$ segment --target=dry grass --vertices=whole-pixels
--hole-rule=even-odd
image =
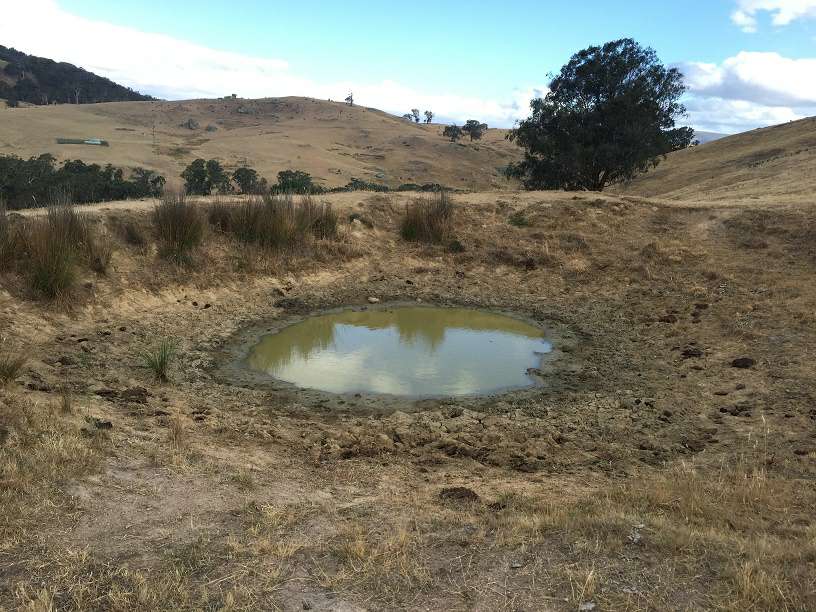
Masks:
[[[423,199],[414,201],[406,207],[405,215],[400,223],[400,234],[404,240],[415,242],[442,243],[450,239],[453,227],[454,205],[449,195],[445,192],[438,192]]]
[[[4,213],[0,222],[0,263],[6,267],[14,267],[27,278],[30,286],[38,294],[52,300],[70,298],[78,277],[80,266],[84,265],[101,274],[107,273],[113,252],[113,245],[108,235],[99,233],[86,215],[79,213],[70,203],[50,206],[44,216],[27,219],[11,228]]]
[[[257,246],[265,250],[293,252],[304,249],[313,239],[328,240],[336,238],[337,234],[338,217],[329,204],[315,202],[310,196],[296,197],[290,194],[255,197],[244,203],[236,206],[220,203],[210,209],[210,221],[223,232],[232,234],[241,244]]]
[[[122,223],[117,223],[116,228],[122,240],[128,245],[139,248],[144,248],[148,242],[145,233],[139,225],[131,220],[129,220]]]
[[[21,369],[25,366],[27,359],[25,356],[11,353],[7,351],[6,347],[3,347],[3,351],[0,355],[0,388],[4,387],[14,381]]]
[[[192,263],[194,250],[200,246],[203,240],[205,231],[205,222],[201,210],[194,204],[187,201],[186,196],[182,193],[165,192],[162,202],[156,206],[153,212],[153,223],[160,245],[160,253],[166,258],[178,264],[188,265]]]
[[[8,268],[14,257],[15,252],[14,235],[8,217],[5,202],[0,198],[0,272]]]
[[[46,217],[29,220],[24,231],[26,247],[28,257],[30,282],[33,289],[49,299],[64,298],[68,297],[77,279],[78,265],[95,242],[95,237],[86,216],[79,213],[72,206],[53,206],[48,209]]]
[[[111,262],[114,250],[113,242],[107,233],[99,233],[88,240],[86,247],[86,251],[89,267],[95,272],[102,274],[107,274]]]
[[[176,413],[168,422],[168,441],[174,450],[180,450],[186,445],[186,434],[183,422],[180,414]]]

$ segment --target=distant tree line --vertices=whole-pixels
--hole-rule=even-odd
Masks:
[[[421,117],[419,109],[413,108],[410,113],[403,114],[402,118],[408,121],[412,121],[416,123],[420,123]],[[429,110],[425,110],[423,114],[425,118],[424,121],[425,124],[429,124],[433,121],[434,113]]]
[[[51,154],[45,154],[25,160],[16,156],[0,156],[0,200],[4,201],[9,209],[19,209],[47,205],[53,202],[68,199],[77,204],[156,196],[162,193],[165,182],[164,176],[143,168],[135,168],[127,178],[124,170],[109,165],[87,164],[79,160],[68,160],[59,165]]]
[[[209,195],[215,192],[223,194],[231,193],[252,194],[279,193],[306,194],[317,194],[356,191],[374,191],[378,192],[399,191],[414,191],[431,192],[446,191],[450,189],[435,183],[418,184],[410,183],[403,184],[393,189],[386,185],[365,181],[354,177],[343,187],[326,188],[316,183],[309,173],[299,170],[285,170],[277,173],[277,183],[271,184],[255,170],[246,166],[239,167],[231,173],[225,170],[218,160],[195,159],[180,175],[184,179],[186,193],[192,195]]]
[[[6,99],[12,108],[22,102],[39,105],[54,103],[89,103],[119,101],[141,101],[153,99],[71,64],[25,54],[17,50],[0,45],[0,60],[7,63],[0,71],[0,98]]]

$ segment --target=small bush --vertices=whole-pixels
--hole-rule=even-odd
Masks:
[[[13,381],[28,360],[23,356],[10,354],[4,351],[0,356],[0,388],[4,387]]]
[[[416,242],[441,243],[449,240],[452,230],[454,206],[448,194],[444,192],[439,192],[425,199],[416,201],[408,205],[400,226],[400,233],[403,239]]]
[[[169,382],[169,369],[177,351],[177,345],[175,340],[164,338],[156,348],[143,352],[141,356],[145,366],[153,372],[156,379],[161,382]]]
[[[169,193],[164,196],[162,203],[154,208],[153,221],[160,244],[160,251],[163,256],[179,264],[189,264],[192,260],[192,251],[200,245],[203,239],[205,227],[203,217],[199,209],[193,203],[188,203],[184,194],[177,194]]]

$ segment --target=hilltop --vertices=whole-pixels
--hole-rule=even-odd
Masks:
[[[811,196],[816,188],[816,174],[812,171],[816,163],[816,118],[812,117],[785,124],[751,131],[727,137],[695,147],[672,153],[655,169],[635,179],[624,191],[632,194],[676,200],[695,200],[710,201],[756,199],[797,199]]]
[[[74,104],[121,101],[152,100],[150,96],[143,95],[119,84],[69,63],[54,61],[50,59],[29,55],[12,48],[0,45],[0,98],[7,100],[12,105],[21,102],[37,105],[44,105],[56,103],[69,103]]]
[[[456,188],[489,189],[508,186],[500,170],[521,155],[519,148],[505,140],[506,130],[489,129],[480,141],[453,143],[443,136],[441,124],[415,124],[376,109],[308,98],[290,97],[249,100],[232,98],[212,100],[129,102],[6,109],[0,122],[0,153],[27,157],[51,152],[59,159],[81,159],[87,162],[129,167],[141,166],[163,173],[171,184],[193,158],[217,158],[229,169],[247,164],[273,181],[278,171],[294,168],[311,173],[324,187],[344,186],[352,177],[396,187],[400,184],[433,182]],[[80,146],[56,144],[56,138],[101,138],[111,143],[109,147]]]

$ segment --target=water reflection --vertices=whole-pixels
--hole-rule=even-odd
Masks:
[[[345,311],[310,318],[265,337],[251,352],[248,361],[250,367],[274,377],[304,387],[336,392],[368,392],[415,396],[452,395],[483,393],[528,385],[532,382],[526,373],[527,368],[538,366],[542,354],[551,350],[540,329],[513,318],[477,310],[422,307],[405,307],[388,310]]]

